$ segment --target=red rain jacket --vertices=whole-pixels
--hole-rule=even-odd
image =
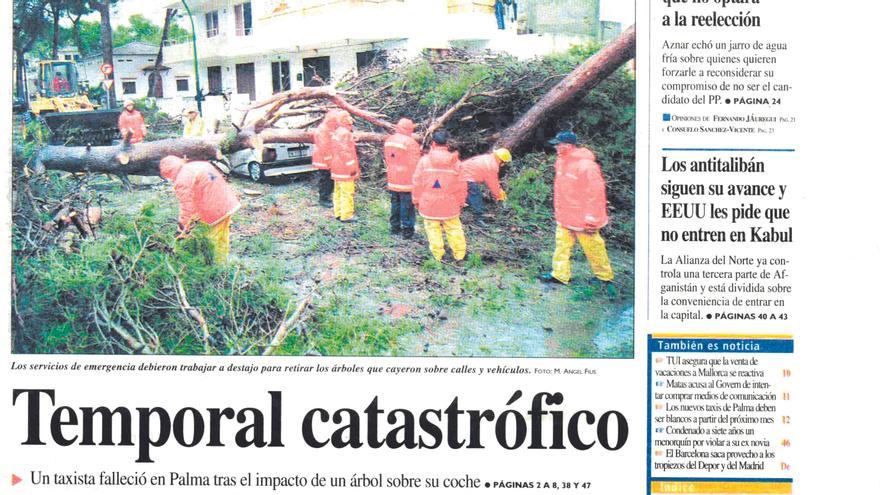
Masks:
[[[147,132],[143,117],[139,111],[135,110],[128,112],[127,110],[123,110],[120,115],[118,121],[118,127],[120,132],[124,139],[127,133],[131,132],[131,136],[129,143],[134,144],[143,142]]]
[[[316,169],[323,170],[329,170],[332,159],[332,133],[340,126],[341,117],[342,110],[330,110],[326,114],[323,120],[315,130],[312,160],[312,164]]]
[[[186,162],[178,157],[169,156],[160,161],[160,175],[173,183],[174,190],[180,202],[179,225],[182,230],[189,230],[193,221],[199,220],[212,226],[232,215],[239,209],[241,205],[235,192],[222,175],[211,163],[202,161]]]
[[[360,176],[360,170],[356,147],[352,131],[345,126],[341,126],[332,133],[332,159],[330,165],[331,178],[335,181],[352,181],[357,180]]]
[[[457,152],[450,152],[446,146],[434,146],[419,162],[413,177],[413,201],[422,217],[432,220],[445,220],[458,217],[466,200],[467,192],[467,184],[461,176],[461,163]]]
[[[53,93],[57,93],[68,92],[70,91],[70,85],[69,81],[65,78],[60,76],[55,76],[52,82]]]
[[[564,227],[576,231],[599,229],[608,224],[606,205],[606,191],[605,182],[599,165],[593,152],[585,148],[572,147],[560,152],[555,163],[554,204],[556,222]]]
[[[413,175],[421,157],[421,148],[418,142],[411,137],[415,126],[410,119],[401,119],[397,125],[397,132],[386,139],[384,145],[384,157],[387,169],[388,190],[402,192],[411,192],[413,188]]]
[[[501,188],[499,180],[499,176],[500,160],[492,153],[476,156],[462,162],[462,171],[463,177],[466,182],[485,183],[488,187],[496,200],[500,200]]]

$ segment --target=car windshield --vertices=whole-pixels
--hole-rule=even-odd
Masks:
[[[43,84],[44,90],[47,96],[52,96],[69,95],[75,92],[77,87],[77,73],[73,64],[69,62],[51,62],[43,65]]]

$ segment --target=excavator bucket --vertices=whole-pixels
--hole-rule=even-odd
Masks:
[[[58,145],[110,145],[114,140],[120,138],[117,126],[121,109],[102,109],[86,111],[41,113],[40,117],[51,132],[50,143]]]

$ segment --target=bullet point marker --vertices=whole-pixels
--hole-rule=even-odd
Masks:
[[[21,478],[15,474],[12,474],[11,477],[11,485],[14,486],[23,480]]]

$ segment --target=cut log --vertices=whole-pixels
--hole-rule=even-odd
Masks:
[[[215,159],[221,157],[219,142],[222,137],[218,136],[215,140],[186,138],[172,139],[140,143],[133,145],[85,147],[46,146],[36,155],[35,170],[40,173],[47,169],[60,170],[71,172],[87,172],[135,175],[159,175],[158,163],[164,157],[169,155],[184,157],[191,160],[200,160]]]
[[[634,24],[616,40],[607,45],[579,66],[555,86],[515,123],[500,133],[500,137],[494,147],[513,149],[523,144],[532,134],[550,115],[597,85],[622,65],[635,56],[636,46],[636,30]]]
[[[48,169],[75,172],[85,172],[106,173],[120,175],[159,175],[159,161],[166,156],[178,156],[191,160],[210,160],[222,157],[221,142],[226,136],[214,135],[203,139],[179,138],[148,142],[127,146],[81,147],[48,146],[41,149],[37,155],[36,170],[39,174]],[[312,131],[269,128],[258,134],[244,130],[223,146],[227,155],[248,148],[256,149],[258,154],[265,143],[312,143],[314,134]],[[357,142],[368,144],[381,144],[389,136],[383,133],[355,132],[354,137]]]

